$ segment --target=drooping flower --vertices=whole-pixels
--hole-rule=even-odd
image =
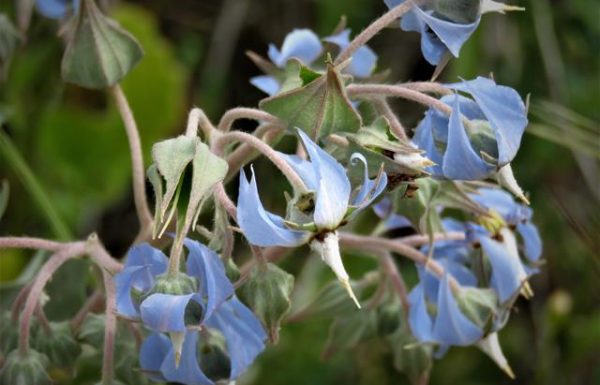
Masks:
[[[472,0],[468,1],[454,0],[434,0],[426,4],[415,6],[403,16],[400,22],[400,27],[405,31],[417,32],[421,34],[421,50],[426,60],[433,65],[438,65],[443,61],[445,56],[449,53],[455,57],[459,56],[460,50],[463,45],[478,27],[483,13],[490,12],[497,12],[501,13],[512,10],[520,10],[520,8],[508,6],[504,4],[489,0]],[[385,4],[391,9],[405,2],[407,0],[384,0]]]
[[[128,254],[124,269],[115,276],[118,313],[127,318],[139,319],[154,332],[142,345],[140,360],[142,367],[152,379],[159,381],[167,380],[190,385],[213,384],[213,380],[222,379],[234,380],[246,369],[264,348],[266,333],[253,313],[235,297],[233,287],[225,275],[225,269],[219,257],[210,249],[194,240],[186,239],[185,245],[189,253],[186,262],[186,272],[170,277],[166,274],[168,259],[163,253],[147,244],[135,245]],[[210,367],[203,366],[202,357],[198,356],[198,343],[212,348],[206,337],[214,332],[226,344],[225,355],[229,370],[226,374],[212,372]]]
[[[78,9],[80,0],[36,0],[36,6],[39,12],[43,15],[48,18],[57,19],[62,19],[67,13],[71,7],[76,10]]]
[[[283,69],[289,59],[294,58],[299,59],[304,65],[309,66],[319,57],[323,54],[324,49],[318,36],[310,30],[306,29],[297,29],[287,35],[280,51],[272,43],[269,47],[268,55],[273,64],[278,68]],[[357,78],[365,78],[371,75],[375,68],[377,60],[376,54],[367,46],[362,46],[352,55],[350,63],[345,69],[347,73]],[[272,75],[262,75],[251,78],[250,83],[270,96],[275,94],[281,89],[281,80]],[[323,38],[322,40],[335,45],[341,50],[345,49],[350,43],[350,39],[351,29],[346,29],[337,34]]]
[[[292,202],[286,219],[265,210],[260,200],[254,172],[249,183],[244,171],[240,171],[240,186],[238,198],[238,210],[237,221],[247,239],[254,245],[266,247],[275,245],[291,247],[310,242],[311,246],[331,268],[354,299],[349,283],[349,278],[344,268],[339,251],[336,230],[368,205],[381,194],[387,183],[387,176],[383,172],[374,180],[368,179],[366,159],[358,153],[352,156],[351,162],[362,162],[365,168],[364,181],[353,197],[350,182],[342,165],[308,138],[301,130],[297,131],[309,157],[309,161],[294,155],[280,154],[302,179],[310,192],[297,196]]]
[[[225,379],[229,381],[235,380],[246,370],[265,347],[266,334],[258,320],[251,311],[234,296],[219,306],[213,314],[204,323],[200,331],[191,329],[186,331],[180,357],[177,363],[176,357],[177,353],[168,337],[160,333],[155,333],[146,338],[141,347],[140,356],[140,363],[143,370],[155,381],[167,381],[180,383],[188,385],[213,385],[215,381]]]
[[[437,164],[428,169],[434,176],[457,180],[474,180],[485,179],[510,163],[517,153],[524,130],[528,123],[525,105],[516,91],[509,87],[497,85],[493,80],[481,77],[472,80],[446,85],[452,89],[469,94],[473,99],[458,94],[445,96],[440,100],[453,108],[450,117],[433,108],[429,109],[417,128],[413,140],[421,148],[426,151],[427,157]]]

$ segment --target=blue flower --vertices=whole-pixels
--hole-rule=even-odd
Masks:
[[[377,57],[373,50],[366,46],[361,46],[352,56],[351,61],[346,70],[350,74],[358,78],[365,78],[370,76],[376,67]],[[325,41],[337,45],[341,51],[345,50],[350,44],[350,39],[351,29],[346,29],[335,35],[329,36],[323,39]]]
[[[417,128],[413,140],[436,165],[428,169],[434,176],[458,180],[478,180],[487,178],[512,161],[518,150],[524,130],[528,123],[525,105],[516,91],[509,87],[497,85],[494,81],[483,77],[479,77],[474,80],[446,85],[454,90],[468,93],[473,99],[467,98],[458,94],[445,96],[440,100],[453,108],[450,118],[436,109],[430,108]]]
[[[39,12],[46,17],[54,19],[62,19],[66,15],[68,10],[72,7],[76,10],[78,9],[80,0],[36,0],[36,5]]]
[[[443,59],[448,52],[458,58],[461,47],[477,28],[480,21],[480,13],[475,21],[465,24],[454,22],[438,17],[433,10],[422,6],[414,6],[412,10],[406,13],[401,20],[400,27],[405,31],[412,31],[421,33],[421,50],[426,60],[433,65],[438,65]],[[391,9],[403,3],[406,0],[384,0],[385,4]]]
[[[234,296],[226,302],[222,303],[202,325],[202,330],[189,330],[185,332],[179,359],[177,359],[177,351],[167,336],[160,333],[155,333],[146,338],[141,347],[140,356],[140,364],[142,368],[153,380],[175,382],[188,385],[212,385],[216,381],[224,378],[211,378],[206,374],[210,361],[203,356],[206,352],[218,348],[207,344],[204,336],[210,336],[215,333],[225,339],[225,348],[228,361],[228,371],[226,380],[232,381],[238,378],[252,363],[265,347],[266,334],[259,321],[250,310]]]
[[[349,277],[343,266],[339,252],[336,229],[366,207],[382,193],[387,183],[387,176],[383,172],[374,180],[368,179],[366,158],[356,152],[351,158],[352,163],[361,161],[364,166],[364,181],[353,197],[350,182],[342,165],[316,144],[302,131],[298,130],[298,134],[303,143],[310,160],[305,160],[295,155],[279,154],[297,173],[310,191],[296,198],[288,212],[288,220],[265,210],[260,200],[255,177],[253,172],[249,183],[244,171],[240,171],[240,180],[237,221],[245,236],[252,244],[265,247],[272,246],[280,246],[293,247],[309,242],[313,248],[332,269],[338,278],[353,297],[348,281]]]
[[[389,231],[403,228],[412,227],[412,224],[409,219],[404,216],[397,214],[393,212],[393,206],[392,201],[389,197],[385,197],[377,203],[372,206],[374,212],[379,218],[383,220],[382,231]]]
[[[233,294],[234,289],[227,277],[221,260],[213,251],[196,241],[188,239],[184,243],[189,252],[186,263],[186,274],[181,273],[175,278],[166,277],[167,259],[163,253],[147,244],[136,245],[129,251],[123,271],[115,276],[117,296],[117,312],[126,318],[140,319],[151,329],[163,332],[182,333],[187,330],[186,316],[192,311],[198,323],[210,317],[217,307]]]

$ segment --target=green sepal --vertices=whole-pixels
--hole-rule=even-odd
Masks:
[[[118,23],[104,15],[92,0],[82,0],[77,13],[70,23],[68,35],[69,39],[62,61],[61,70],[63,80],[86,88],[101,89],[115,85],[128,74],[141,59],[143,55],[143,51],[137,40],[129,33],[120,27]]]
[[[495,293],[492,289],[487,289],[471,287],[462,287],[458,295],[457,299],[460,309],[468,318],[485,331],[490,329],[493,325],[492,324],[498,310],[498,299]]]
[[[412,336],[408,328],[400,327],[395,333],[388,337],[387,341],[393,353],[393,363],[396,370],[405,374],[408,378],[411,384],[415,385],[425,383],[424,379],[428,378],[433,365],[433,348],[431,345],[421,344]]]
[[[282,120],[290,131],[297,127],[303,129],[311,138],[319,138],[338,131],[355,132],[360,128],[362,121],[360,116],[353,107],[347,95],[343,81],[337,69],[333,65],[328,65],[326,73],[316,77],[314,72],[301,69],[299,77],[302,82],[313,78],[308,84],[286,91],[260,101],[260,108],[276,116]]]
[[[469,24],[475,22],[480,17],[481,11],[481,0],[433,0],[433,6],[434,14],[450,21],[461,24]]]
[[[238,292],[240,299],[250,307],[261,321],[267,330],[271,343],[277,343],[279,335],[279,331],[282,320],[288,313],[291,307],[290,296],[294,286],[294,276],[281,269],[276,265],[271,263],[254,265],[247,280]]]
[[[61,368],[71,369],[74,363],[81,353],[81,347],[75,339],[72,333],[69,322],[65,321],[61,322],[50,322],[50,334],[42,330],[37,333],[33,345],[36,350],[44,354],[48,357],[51,366]]]
[[[18,350],[14,350],[6,356],[4,363],[0,372],[0,383],[14,385],[49,385],[53,382],[47,372],[49,362],[48,357],[43,354],[30,348],[26,353],[22,354]]]
[[[5,78],[10,62],[22,39],[22,35],[12,23],[6,14],[2,13],[0,16],[0,80]]]

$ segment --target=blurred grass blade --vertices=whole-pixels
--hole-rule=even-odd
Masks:
[[[2,180],[0,190],[0,220],[2,219],[3,215],[4,214],[8,204],[9,197],[10,191],[9,184],[7,180]]]
[[[54,207],[48,196],[35,176],[14,144],[5,132],[0,129],[0,152],[31,195],[35,202],[46,218],[55,236],[63,241],[72,238],[71,233],[66,225]]]

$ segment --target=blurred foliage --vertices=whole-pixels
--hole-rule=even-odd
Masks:
[[[544,242],[546,264],[532,282],[536,295],[531,302],[518,302],[517,311],[499,337],[509,360],[521,384],[600,384],[600,172],[598,167],[600,107],[600,29],[598,3],[592,0],[522,0],[527,12],[484,16],[480,27],[442,76],[448,81],[492,73],[496,80],[531,96],[531,124],[513,167],[522,187],[529,192]],[[382,0],[315,1],[303,0],[215,0],[170,2],[165,0],[127,1],[106,0],[99,3],[141,42],[146,56],[122,83],[141,130],[146,165],[152,143],[181,132],[186,112],[193,104],[203,107],[215,122],[226,108],[239,105],[256,106],[263,95],[247,81],[259,72],[243,53],[247,50],[265,53],[269,42],[279,43],[292,28],[311,27],[323,36],[331,32],[344,13],[355,34],[386,9]],[[130,184],[130,165],[127,143],[121,122],[108,93],[69,86],[60,81],[60,59],[64,50],[54,23],[34,14],[25,44],[19,49],[0,87],[0,116],[4,122],[2,128],[35,176],[53,208],[72,233],[82,237],[95,229],[111,251],[121,255],[137,231]],[[282,325],[280,342],[266,351],[239,384],[290,385],[299,384],[404,384],[409,380],[395,371],[393,350],[379,337],[362,340],[355,349],[339,351],[325,362],[319,358],[330,330],[331,318]],[[10,181],[10,202],[0,224],[0,235],[21,234],[52,237],[57,235],[22,177],[0,153],[0,178]],[[390,81],[427,80],[434,70],[420,57],[418,35],[390,28],[377,36],[370,44],[380,55],[379,69],[391,68]],[[475,348],[456,348],[434,364],[431,384],[499,384],[510,383],[488,358]],[[318,294],[318,290],[333,278],[328,271],[305,267],[318,274],[300,274],[310,256],[302,248],[282,263],[284,269],[298,276],[292,309]],[[86,289],[96,284],[94,280],[73,279],[68,264],[52,285],[70,285],[72,298],[53,301],[52,289],[49,304],[69,305],[66,313],[48,310],[51,318],[74,314]],[[33,252],[0,251],[0,279],[6,282],[17,276]],[[407,102],[395,101],[393,106],[406,126],[415,126],[423,110]],[[366,258],[348,254],[349,270],[353,278],[374,267]],[[266,206],[281,198],[282,180],[278,174],[271,182],[271,196],[264,195]],[[24,281],[16,281],[0,293],[2,306],[6,305]],[[401,260],[400,267],[410,287],[415,281],[413,265]],[[260,159],[256,163],[259,179],[273,169]],[[0,10],[14,18],[13,2],[1,2]],[[237,127],[249,131],[255,124],[244,120]],[[368,216],[358,228],[370,228]]]

